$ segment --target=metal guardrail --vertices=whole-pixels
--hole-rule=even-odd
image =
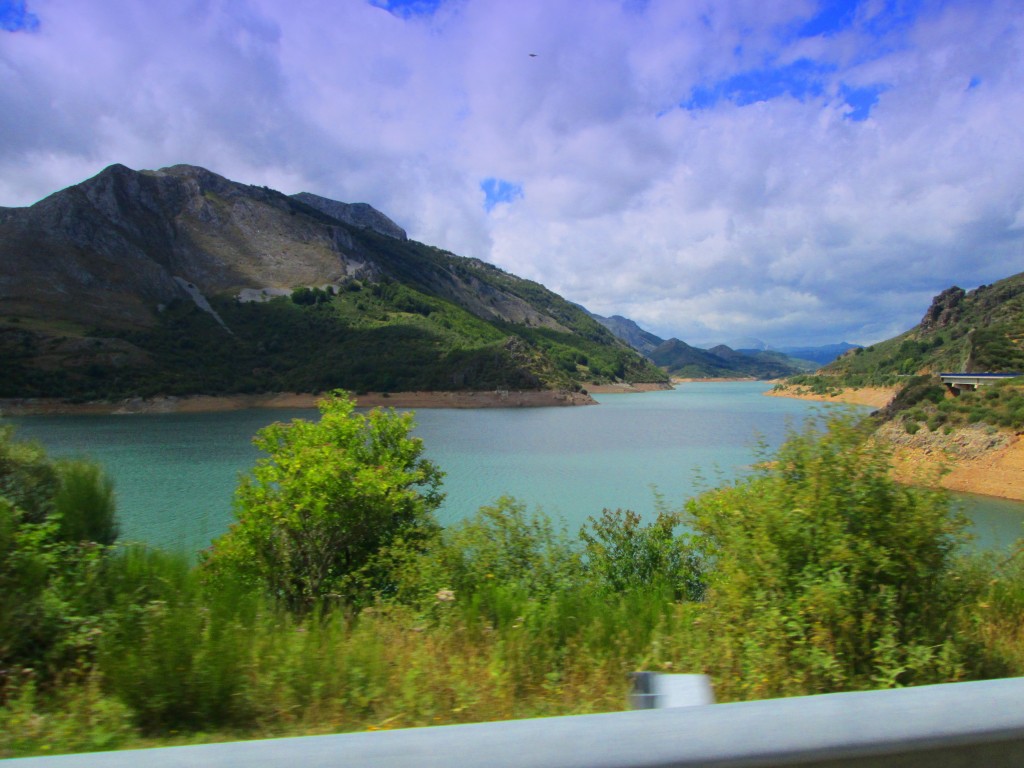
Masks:
[[[879,691],[846,693],[739,703],[363,733],[10,760],[4,766],[23,768],[119,768],[187,766],[194,768],[324,768],[363,766],[378,768],[418,768],[487,766],[491,768],[646,768],[812,766],[819,768],[975,768],[1024,767],[1024,678]]]

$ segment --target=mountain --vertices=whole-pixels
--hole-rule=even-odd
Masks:
[[[740,349],[734,350],[724,345],[720,345],[709,350],[726,359],[731,360],[740,367],[747,366],[749,371],[757,378],[769,379],[783,377],[791,375],[795,372],[810,372],[816,370],[821,366],[814,361],[796,358],[777,350]]]
[[[651,352],[649,358],[673,376],[688,378],[732,378],[737,377],[767,379],[790,376],[807,369],[806,365],[801,367],[796,362],[779,353],[758,352],[753,354],[736,351],[725,345],[719,345],[708,350],[691,346],[677,339],[670,339]]]
[[[821,365],[826,365],[852,349],[860,348],[859,346],[844,341],[837,344],[795,347],[797,346],[780,347],[775,350],[793,358],[811,361]]]
[[[725,345],[718,345],[709,350],[698,348],[674,338],[666,341],[643,329],[636,322],[621,316],[604,317],[591,315],[618,337],[656,363],[672,375],[687,378],[723,378],[746,377],[766,379],[788,376],[816,369],[818,364],[804,360],[793,359],[782,353],[761,348],[737,350]]]
[[[847,351],[857,346],[846,342],[817,346],[797,346],[775,347],[771,346],[757,338],[750,337],[726,342],[724,343],[734,350],[747,354],[755,355],[761,352],[778,353],[805,363],[816,363],[816,367],[826,364],[834,360]]]
[[[768,351],[772,348],[766,342],[754,337],[744,337],[735,339],[728,340],[722,343],[734,350],[741,351]],[[707,347],[710,348],[716,346],[720,346],[720,344],[712,344]]]
[[[843,377],[853,384],[887,383],[900,376],[952,371],[991,372],[1024,372],[1024,272],[970,291],[954,286],[937,295],[917,326],[894,338],[865,348],[850,350],[821,370],[820,374]]]
[[[595,319],[611,331],[615,336],[643,354],[648,355],[665,341],[654,334],[643,329],[634,321],[619,315],[615,315],[611,317],[603,317],[592,314]]]
[[[389,218],[366,203],[359,203],[351,204],[339,202],[310,193],[302,192],[290,196],[295,200],[303,203],[343,223],[358,227],[372,229],[380,234],[402,240],[408,240],[406,232]]]
[[[290,197],[272,189],[236,183],[202,168],[180,165],[150,172],[115,166],[26,208],[0,208],[0,351],[5,367],[0,396],[56,396],[91,399],[137,395],[320,390],[337,387],[355,390],[538,388],[578,388],[587,380],[666,381],[666,376],[577,306],[539,285],[475,259],[464,258],[412,240],[392,220],[367,204],[345,204],[305,192]]]

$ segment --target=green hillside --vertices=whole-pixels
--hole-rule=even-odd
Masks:
[[[286,196],[272,190],[239,184],[190,165],[143,173],[115,165],[99,175],[24,209],[0,209],[0,354],[5,362],[0,397],[59,397],[84,400],[163,395],[254,393],[278,391],[318,392],[338,388],[360,391],[529,389],[581,389],[588,381],[667,382],[666,374],[614,336],[583,309],[541,286],[475,259],[466,258],[408,239],[399,227],[368,205],[340,203],[310,195]]]
[[[709,350],[694,347],[678,339],[669,339],[647,354],[649,358],[673,376],[685,378],[721,378],[744,377],[759,379],[770,379],[791,375],[799,371],[813,370],[818,367],[814,362],[796,360],[780,353],[763,351],[740,352],[722,344]]]
[[[852,350],[820,371],[822,375],[838,377],[850,386],[891,385],[908,376],[946,371],[995,372],[1024,372],[1024,274],[1019,274],[968,292],[956,287],[948,289],[935,298],[920,324],[897,337],[863,349]]]
[[[1024,429],[1024,377],[1012,379],[953,397],[937,376],[943,372],[1024,373],[1024,274],[1019,274],[968,292],[955,286],[937,295],[919,325],[894,338],[865,348],[851,350],[816,374],[791,377],[785,385],[826,395],[846,387],[881,386],[900,387],[894,399],[879,415],[884,418],[900,420],[911,434],[923,428],[948,431],[970,424],[985,424],[993,428]]]
[[[388,278],[375,283],[350,282],[336,293],[306,288],[264,303],[242,303],[229,296],[210,297],[210,303],[227,328],[191,302],[176,299],[163,311],[156,326],[134,329],[88,329],[76,338],[85,344],[81,365],[66,365],[67,357],[54,357],[76,337],[31,333],[13,318],[0,323],[0,351],[7,363],[0,396],[17,397],[54,396],[89,400],[115,397],[286,391],[318,392],[338,387],[358,391],[580,388],[584,382],[621,379],[633,382],[665,380],[662,372],[623,345],[610,342],[585,324],[582,333],[483,321],[455,303]]]

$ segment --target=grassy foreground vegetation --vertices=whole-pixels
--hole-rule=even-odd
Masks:
[[[356,414],[348,397],[338,394],[324,403],[321,421],[269,426],[256,439],[266,455],[240,484],[235,501],[237,522],[198,562],[152,549],[117,544],[111,487],[91,464],[51,461],[40,448],[0,431],[0,756],[427,725],[623,709],[629,672],[639,669],[710,674],[720,701],[964,680],[1024,673],[1024,556],[967,555],[964,521],[941,492],[895,484],[888,476],[889,455],[853,417],[839,416],[796,432],[749,476],[645,521],[631,511],[605,510],[574,535],[511,499],[500,499],[448,530],[435,524],[441,471],[423,458],[408,417],[389,411]]]

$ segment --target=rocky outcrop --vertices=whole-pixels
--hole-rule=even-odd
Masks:
[[[610,317],[604,317],[591,313],[594,318],[619,338],[644,355],[649,355],[662,344],[665,340],[643,329],[634,321],[619,315],[614,315]]]
[[[363,228],[368,228],[380,234],[402,240],[407,240],[407,233],[387,216],[366,203],[357,203],[351,204],[336,201],[306,192],[301,192],[290,197],[344,223]]]
[[[962,304],[967,292],[955,285],[935,296],[931,305],[920,323],[921,330],[925,332],[940,330],[956,323],[962,315]]]
[[[299,285],[331,284],[354,278],[374,278],[381,272],[357,247],[344,223],[323,216],[277,191],[233,182],[202,168],[185,165],[140,172],[115,164],[89,180],[51,195],[29,208],[5,209],[0,217],[0,316],[38,316],[94,326],[132,326],[153,324],[158,309],[176,299],[192,299],[188,284],[205,296],[255,289],[286,292]]]

